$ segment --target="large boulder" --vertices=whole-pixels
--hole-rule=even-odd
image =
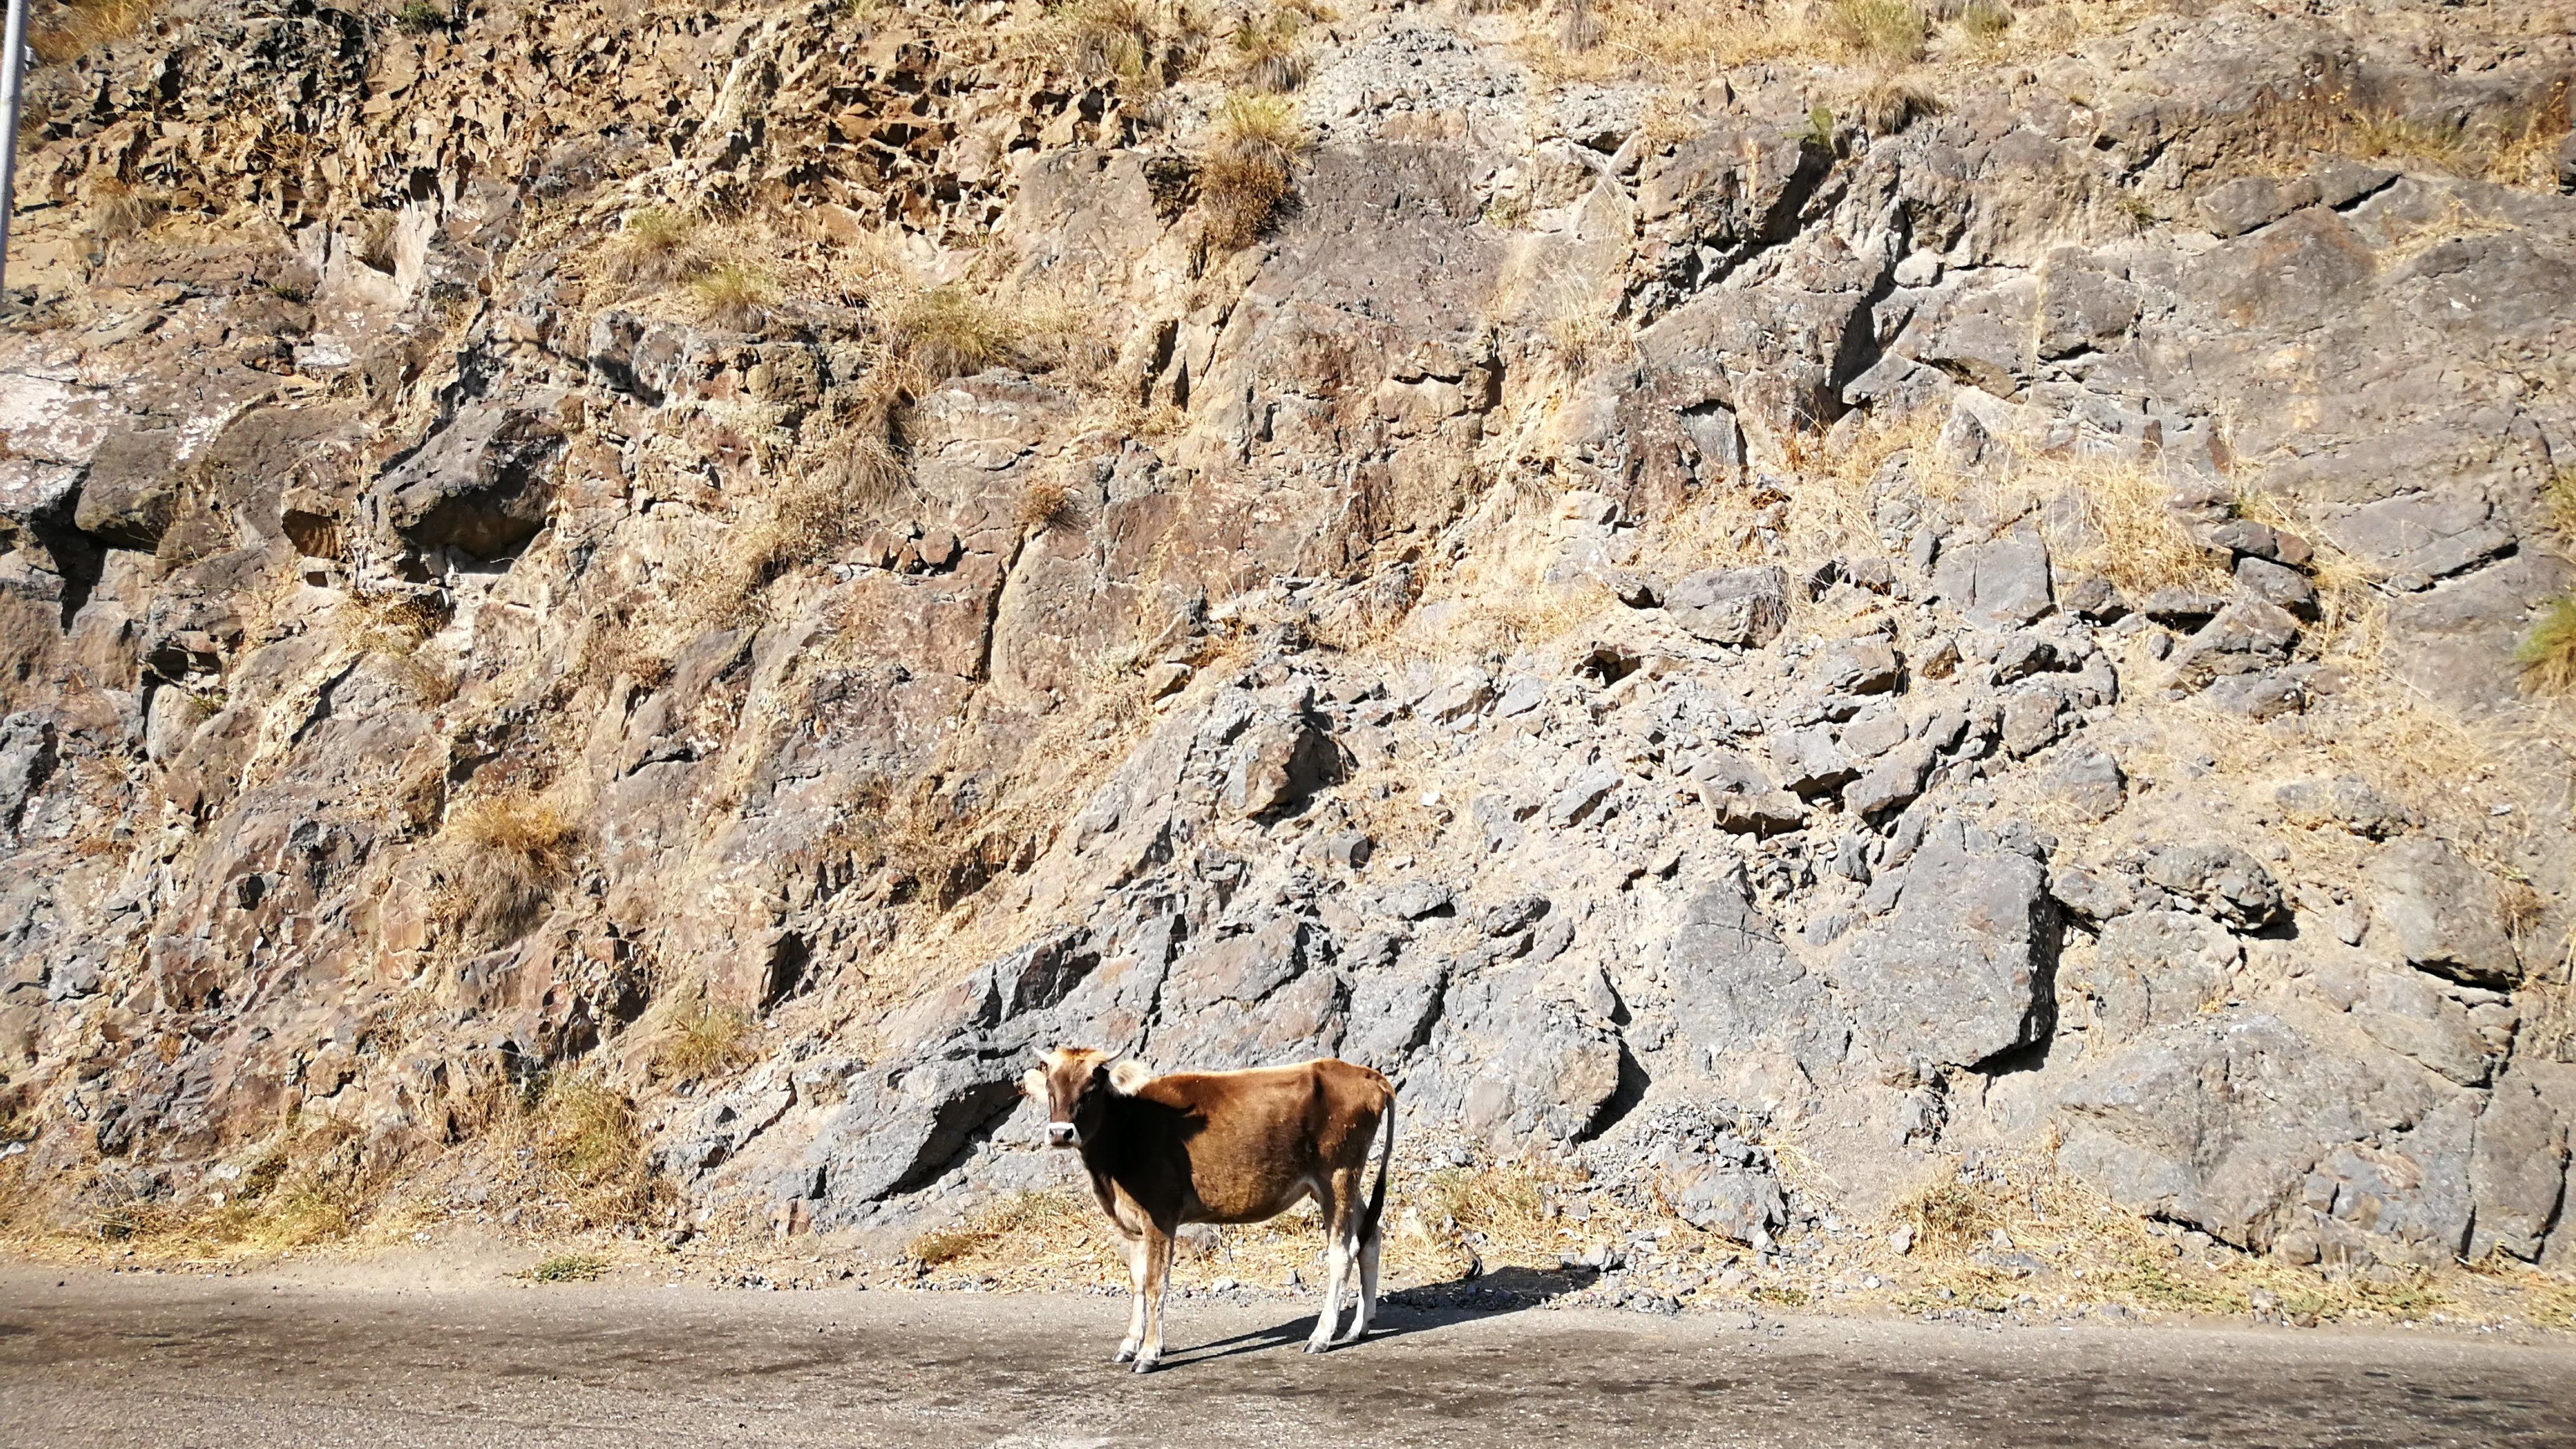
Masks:
[[[565,441],[560,426],[540,413],[488,404],[467,408],[405,461],[388,471],[377,487],[385,521],[408,543],[421,551],[449,546],[486,560],[508,553],[543,529],[554,498],[550,466]]]
[[[2047,546],[2036,529],[2024,527],[1995,539],[1943,548],[1933,581],[1937,595],[1977,624],[1992,628],[2018,628],[2045,616],[2055,608]]]
[[[2061,926],[2039,862],[1981,841],[1974,850],[1957,822],[1944,822],[1909,864],[1894,915],[1856,937],[1833,967],[1837,983],[1853,1005],[1861,1033],[1888,1055],[1903,1060],[1973,1067],[2045,1039],[2054,1021],[2053,977]]]
[[[1811,1079],[1844,1061],[1851,1038],[1850,1024],[1823,982],[1785,952],[1775,924],[1754,907],[1741,873],[1733,873],[1702,885],[1689,900],[1683,921],[1667,941],[1664,976],[1673,994],[1675,1016],[1710,1072],[1724,1075],[1732,1058],[1782,1051]]]
[[[2230,1243],[2314,1262],[2320,1255],[2417,1257],[2457,1250],[2468,1227],[2467,1150],[2476,1097],[2330,1028],[2329,1022],[2287,1010],[2279,1014],[2218,1014],[2156,1030],[2077,1075],[2060,1093],[2063,1164],[2135,1210],[2188,1222]]]
[[[2509,989],[2521,979],[2521,962],[2505,924],[2498,881],[2445,842],[2420,836],[2387,847],[2367,870],[2374,906],[2373,937],[2420,969],[2475,984]]]
[[[1663,606],[1686,631],[1709,642],[1741,647],[1761,647],[1777,637],[1788,618],[1788,585],[1785,571],[1777,567],[1755,567],[1720,571],[1704,571],[1685,576],[1666,593]]]

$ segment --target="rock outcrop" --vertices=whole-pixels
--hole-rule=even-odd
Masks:
[[[2053,1142],[2060,1167],[2133,1207],[2296,1262],[2576,1261],[2563,1209],[2576,1097],[2567,713],[2516,669],[2571,585],[2565,505],[2576,442],[2576,203],[2553,168],[2576,51],[2539,4],[2153,7],[2077,46],[2032,15],[1986,51],[1937,26],[1937,104],[1852,103],[1865,68],[1842,52],[1731,54],[1688,84],[1557,45],[1511,6],[1302,8],[1303,87],[1247,104],[1222,40],[1145,6],[1104,51],[1102,7],[893,5],[467,13],[414,27],[378,12],[201,0],[36,74],[0,384],[0,1114],[27,1197],[58,1217],[198,1201],[324,1123],[384,1191],[441,1194],[498,1100],[578,1077],[622,1102],[675,1214],[800,1231],[903,1222],[923,1204],[1041,1181],[1013,1085],[1031,1050],[1076,1039],[1177,1068],[1343,1054],[1398,1075],[1409,1161],[1562,1155],[1658,1188],[1689,1223],[1758,1246],[1822,1203],[1777,1181],[1765,1135],[1790,1130],[1861,1211],[1962,1147]],[[1270,103],[1290,194],[1249,219],[1215,158]]]

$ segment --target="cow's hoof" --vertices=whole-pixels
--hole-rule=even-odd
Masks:
[[[1123,1344],[1113,1353],[1113,1363],[1125,1363],[1135,1358],[1137,1354],[1137,1348],[1132,1345]]]
[[[1133,1372],[1143,1374],[1153,1371],[1158,1365],[1159,1360],[1155,1357],[1140,1355],[1134,1359]]]
[[[1304,1352],[1319,1354],[1329,1351],[1332,1345],[1330,1339],[1310,1339],[1305,1345]]]

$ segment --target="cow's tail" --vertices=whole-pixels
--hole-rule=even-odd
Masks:
[[[1387,1191],[1396,1116],[1394,1091],[1391,1087],[1383,1111],[1384,1140],[1381,1148],[1375,1182],[1360,1225],[1359,1241],[1364,1244],[1375,1240],[1378,1235]]]

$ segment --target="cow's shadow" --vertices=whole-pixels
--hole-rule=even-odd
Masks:
[[[1574,1267],[1551,1271],[1509,1266],[1481,1276],[1417,1286],[1384,1294],[1370,1328],[1369,1339],[1402,1337],[1526,1310],[1589,1286],[1600,1276],[1596,1270]],[[1312,1308],[1276,1326],[1235,1335],[1171,1353],[1162,1362],[1165,1369],[1302,1344],[1314,1330],[1315,1314]],[[1344,1324],[1351,1309],[1346,1303]]]

